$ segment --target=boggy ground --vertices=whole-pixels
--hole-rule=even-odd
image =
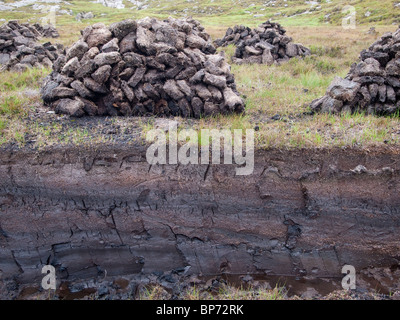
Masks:
[[[0,298],[6,300],[12,299],[21,300],[267,300],[400,300],[400,291],[383,293],[378,289],[372,289],[366,290],[364,286],[353,290],[344,290],[340,288],[340,279],[322,279],[316,280],[295,278],[270,277],[262,280],[247,276],[234,277],[225,275],[212,277],[192,276],[183,276],[176,272],[168,274],[155,274],[144,276],[105,277],[101,279],[84,281],[58,281],[56,290],[44,290],[39,284],[19,285],[13,280],[0,282],[1,293]]]
[[[340,288],[342,264],[352,264],[359,273],[357,284],[362,291],[392,295],[400,288],[398,196],[399,149],[382,148],[368,151],[350,148],[314,150],[308,149],[284,151],[277,149],[256,152],[254,174],[244,177],[234,177],[234,167],[229,165],[150,166],[145,159],[146,146],[139,143],[130,145],[121,142],[112,146],[106,145],[94,149],[82,147],[56,147],[45,150],[3,148],[0,158],[0,245],[0,266],[3,278],[9,279],[7,292],[17,292],[27,284],[39,284],[42,277],[39,267],[47,262],[55,266],[60,280],[77,281],[133,274],[160,278],[160,284],[179,283],[182,275],[203,275],[207,281],[214,275],[227,276],[226,283],[232,283],[232,275],[247,273],[257,281],[265,281],[273,275],[282,276],[281,282],[300,294],[324,295]],[[252,283],[252,279],[246,276],[243,281]],[[327,277],[328,282],[318,283]]]

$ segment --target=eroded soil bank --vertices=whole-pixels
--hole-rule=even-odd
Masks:
[[[346,149],[322,150],[260,151],[256,153],[254,174],[249,176],[235,176],[235,165],[180,165],[150,166],[145,159],[146,146],[104,147],[90,150],[73,147],[41,151],[3,149],[0,155],[0,274],[2,280],[12,279],[20,284],[39,284],[42,278],[41,269],[44,264],[55,265],[58,279],[72,281],[100,278],[105,276],[146,275],[172,272],[209,277],[220,275],[250,275],[257,277],[283,276],[307,279],[331,278],[342,279],[341,269],[344,264],[353,265],[359,273],[370,269],[389,270],[376,282],[388,292],[399,290],[400,250],[400,161],[399,150],[362,150]]]

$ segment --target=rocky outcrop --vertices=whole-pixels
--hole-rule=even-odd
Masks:
[[[57,59],[59,54],[63,52],[63,47],[60,45],[53,45],[49,42],[42,44],[37,42],[40,37],[51,37],[59,34],[57,32],[53,27],[49,26],[44,27],[38,24],[30,25],[25,23],[21,24],[14,20],[0,26],[0,71],[8,70],[19,71],[23,71],[29,68],[36,67],[42,67],[51,68],[53,62]]]
[[[348,75],[343,79],[337,76],[328,88],[324,97],[314,100],[311,104],[311,109],[316,112],[340,113],[343,112],[365,112],[369,114],[386,115],[393,114],[399,111],[400,107],[400,29],[393,33],[386,33],[368,49],[361,52],[360,59],[358,63],[353,64]]]
[[[310,50],[301,44],[292,43],[292,38],[286,35],[286,30],[280,24],[267,21],[256,28],[252,30],[248,27],[242,25],[227,29],[225,37],[214,42],[217,47],[233,44],[237,47],[232,61],[237,64],[251,63],[271,65],[275,63],[281,63],[286,61],[293,57],[310,55]]]
[[[93,19],[94,18],[94,14],[91,12],[81,12],[79,13],[75,16],[76,20],[80,21],[83,20]]]
[[[240,113],[244,112],[244,103],[237,92],[233,76],[223,54],[217,54],[209,36],[198,22],[192,19],[182,20],[170,19],[162,21],[147,18],[139,21],[127,20],[113,24],[108,28],[103,24],[95,24],[82,31],[82,38],[70,47],[64,55],[60,56],[54,64],[54,71],[46,80],[42,90],[42,97],[45,103],[57,112],[77,117],[85,115],[112,115],[135,116],[151,114],[165,116],[199,117],[216,114]]]

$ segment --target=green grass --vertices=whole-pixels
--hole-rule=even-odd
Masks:
[[[286,295],[284,287],[275,287],[274,289],[246,287],[239,287],[231,285],[223,285],[215,292],[208,291],[204,288],[198,288],[195,286],[190,287],[182,291],[178,299],[183,300],[261,300],[283,300],[288,299]],[[139,294],[139,300],[167,300],[171,298],[171,294],[158,285],[144,287]]]
[[[185,0],[149,0],[145,3],[149,6],[139,11],[130,1],[124,1],[125,9],[108,8],[103,5],[84,0],[71,0],[69,5],[62,4],[62,9],[72,10],[73,16],[63,15],[57,17],[57,24],[61,26],[76,24],[85,24],[89,22],[80,23],[75,20],[75,15],[80,12],[92,12],[96,16],[89,23],[102,22],[106,23],[128,18],[141,18],[147,16],[151,16],[160,18],[190,16],[200,20],[204,24],[210,26],[232,26],[236,24],[245,24],[253,27],[269,18],[282,23],[286,26],[317,26],[329,23],[333,25],[340,25],[347,13],[342,13],[342,8],[347,5],[355,6],[357,23],[361,25],[371,24],[378,25],[400,24],[400,9],[394,6],[397,2],[393,0],[384,0],[380,1],[374,0],[333,0],[329,3],[324,0],[320,1],[319,6],[312,7],[304,1],[292,0],[276,0],[274,6],[268,5],[265,0],[244,1],[221,0],[212,2],[208,0],[196,0],[189,3]],[[38,11],[34,11],[31,6],[20,8],[14,12],[2,11],[2,18],[7,20],[14,19],[37,21],[47,15]],[[369,16],[364,15],[369,11]]]
[[[284,24],[288,34],[296,42],[304,44],[311,49],[312,56],[304,58],[295,58],[281,65],[232,65],[238,90],[246,99],[246,115],[218,116],[197,121],[180,119],[180,129],[187,127],[198,129],[207,128],[211,129],[260,128],[256,133],[257,146],[261,148],[276,147],[283,148],[360,146],[364,147],[399,144],[400,129],[398,117],[388,117],[380,118],[361,114],[336,116],[326,115],[304,116],[311,101],[322,96],[335,76],[345,76],[353,62],[358,59],[360,51],[368,47],[384,32],[397,30],[394,26],[376,26],[377,36],[365,34],[371,25],[367,24],[358,26],[356,30],[345,30],[338,26],[327,25],[311,26],[305,22],[300,27],[290,23]],[[21,135],[31,134],[35,136],[35,146],[43,147],[55,144],[113,143],[113,135],[103,135],[100,130],[85,131],[86,128],[72,125],[69,129],[58,126],[51,122],[28,121],[27,116],[33,110],[41,106],[40,96],[25,95],[26,90],[40,88],[42,80],[51,70],[33,69],[20,74],[10,72],[4,73],[0,79],[0,144],[18,140],[22,143]],[[68,16],[59,17],[60,43],[70,44],[80,37],[79,30],[92,23],[98,21],[109,23],[128,17],[138,18],[148,14],[152,16],[163,15],[172,10],[183,10],[188,6],[186,1],[168,2],[168,7],[164,1],[154,2],[148,9],[132,12],[129,8],[122,10],[106,8],[101,5],[76,0],[71,2],[74,13],[82,11],[93,11],[98,17],[94,20],[79,22]],[[261,22],[256,19],[246,20],[246,9],[252,2],[242,2],[240,6],[228,6],[229,1],[218,2],[223,12],[216,17],[199,12],[199,18],[206,25],[206,30],[215,39],[224,35],[227,26],[242,23],[254,26]],[[144,140],[145,133],[153,127],[154,118],[136,118],[134,119],[113,119],[112,122],[126,129],[133,124],[142,131],[141,136]],[[288,8],[283,8],[283,2],[277,1],[277,8],[265,8],[265,14],[283,10],[289,15],[303,10],[305,5],[288,1]],[[391,8],[393,2],[351,1],[357,7],[373,8],[378,11]],[[337,10],[344,1],[333,1],[329,4],[323,3],[323,11],[331,11],[339,14]],[[218,50],[224,51],[228,62],[236,49],[232,45]],[[216,4],[202,1],[192,4],[200,10],[203,6]],[[260,2],[255,1],[255,11],[261,11]],[[286,17],[281,19],[303,19],[305,14],[291,18]],[[274,121],[270,118],[280,114],[281,120]],[[310,17],[321,13],[313,12]],[[133,139],[139,138],[136,133]]]

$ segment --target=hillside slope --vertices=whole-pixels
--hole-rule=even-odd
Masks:
[[[311,25],[315,26],[326,24],[340,25],[348,12],[341,12],[346,5],[354,6],[358,24],[385,25],[400,23],[400,0],[357,0],[353,1],[345,0],[322,0],[316,1],[282,0],[175,0],[98,0],[91,1],[77,0],[68,1],[60,0],[2,0],[0,4],[0,17],[5,20],[12,19],[32,20],[44,17],[48,14],[51,5],[57,13],[57,23],[70,23],[76,20],[76,15],[81,12],[92,12],[94,16],[93,20],[114,20],[129,17],[138,18],[148,16],[166,17],[171,16],[177,17],[192,16],[209,25],[227,25],[241,24],[256,25],[268,19],[272,19],[287,25]]]

